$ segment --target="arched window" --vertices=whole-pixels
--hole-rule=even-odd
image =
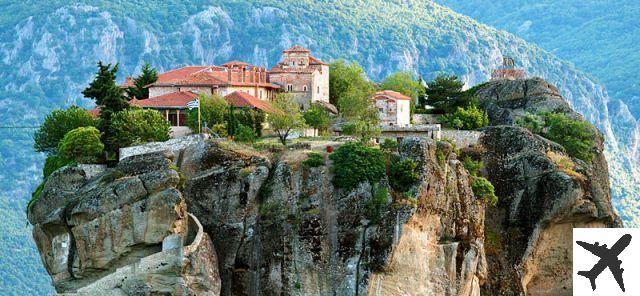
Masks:
[[[287,86],[287,91],[289,92],[293,91],[293,85],[289,84]]]
[[[303,87],[303,91],[306,92],[307,92],[308,88],[307,90],[307,85],[304,85]]]

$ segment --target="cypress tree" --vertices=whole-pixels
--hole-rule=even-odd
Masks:
[[[158,78],[157,71],[156,69],[151,67],[149,63],[145,63],[142,68],[141,74],[133,79],[134,86],[127,89],[127,94],[130,99],[134,98],[141,99],[145,99],[149,98],[149,89],[145,86],[156,82]]]

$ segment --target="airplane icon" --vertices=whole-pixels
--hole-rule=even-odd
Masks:
[[[581,241],[576,241],[576,243],[588,251],[597,256],[601,259],[596,263],[590,271],[579,271],[577,274],[585,277],[589,279],[593,290],[595,291],[596,287],[595,280],[606,268],[609,268],[619,286],[624,293],[625,291],[622,275],[624,270],[620,266],[622,261],[618,259],[618,255],[629,245],[632,238],[631,234],[625,234],[609,249],[606,244],[600,246],[598,242],[592,244]]]

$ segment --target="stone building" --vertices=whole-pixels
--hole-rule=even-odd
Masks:
[[[280,86],[281,90],[287,93],[291,93],[300,105],[305,109],[309,107],[312,103],[319,102],[326,106],[329,102],[329,65],[312,56],[309,50],[297,45],[284,51],[282,61],[272,68],[269,72],[269,81]]]
[[[513,58],[505,56],[503,59],[503,63],[501,67],[493,71],[492,74],[491,80],[495,80],[504,79],[511,80],[526,79],[526,74],[524,69],[520,69],[515,67],[515,61]]]
[[[411,98],[395,91],[385,90],[376,93],[373,98],[375,106],[379,113],[380,124],[384,126],[394,126],[407,127],[411,125],[411,119],[410,110]]]

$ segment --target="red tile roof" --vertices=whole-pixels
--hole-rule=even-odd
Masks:
[[[395,91],[387,90],[383,90],[385,91],[380,91],[375,94],[374,96],[374,100],[386,99],[405,100],[411,100],[411,98],[405,95]]]
[[[97,107],[96,108],[88,110],[86,111],[94,118],[98,118],[100,115],[101,110],[99,109],[101,108]]]
[[[231,104],[236,107],[247,107],[256,108],[266,112],[272,112],[275,110],[267,101],[263,101],[251,95],[240,91],[236,91],[224,97],[230,105]]]
[[[178,92],[170,93],[158,96],[143,100],[133,99],[129,101],[130,105],[149,108],[186,108],[188,102],[192,101],[200,95],[189,91],[185,92]]]
[[[310,56],[309,59],[309,64],[314,65],[316,64],[321,65],[327,65],[329,64],[325,63],[318,59],[312,56]]]
[[[283,51],[284,53],[293,52],[309,52],[311,51],[303,47],[298,45],[294,45],[294,46],[288,49]]]

